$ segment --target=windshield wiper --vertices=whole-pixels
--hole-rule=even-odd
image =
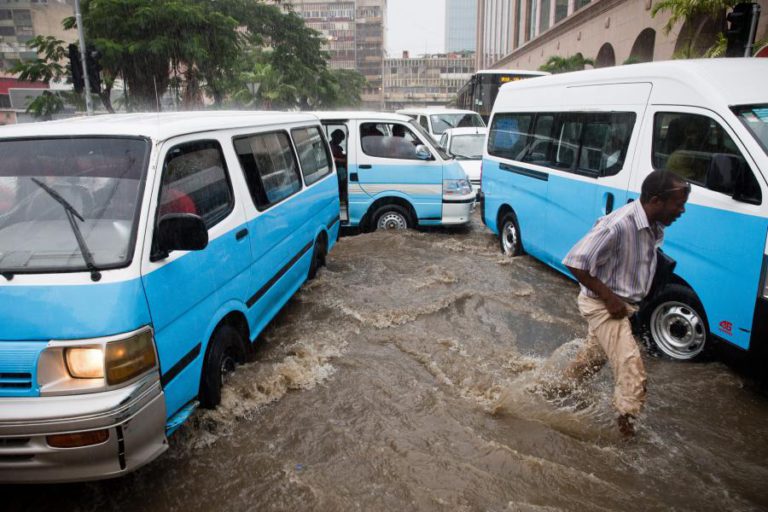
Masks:
[[[95,262],[80,229],[75,220],[75,217],[84,223],[84,218],[66,199],[53,189],[36,178],[30,178],[33,182],[39,186],[54,199],[61,204],[65,211],[68,220],[77,241],[79,249],[88,269],[91,271],[91,277],[92,281],[99,281],[101,278],[101,274],[95,263]]]

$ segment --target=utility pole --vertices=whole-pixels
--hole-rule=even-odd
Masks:
[[[93,109],[89,76],[87,66],[87,58],[85,41],[84,28],[82,22],[82,18],[80,10],[80,4],[79,0],[75,0],[75,16],[79,39],[79,44],[81,57],[82,69],[84,80],[84,89],[87,115],[93,115]]]

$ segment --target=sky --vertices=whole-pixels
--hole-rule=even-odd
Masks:
[[[390,57],[400,57],[403,50],[409,50],[411,57],[425,53],[439,53],[444,51],[445,45],[444,37],[445,11],[445,0],[387,0],[387,26],[386,43],[387,51]]]

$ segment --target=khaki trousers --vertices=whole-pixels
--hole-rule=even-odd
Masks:
[[[565,372],[566,377],[580,382],[599,371],[607,361],[611,366],[615,383],[614,398],[614,405],[620,414],[629,414],[635,417],[640,411],[645,401],[646,387],[646,375],[638,345],[631,331],[631,327],[628,317],[616,319],[610,316],[603,301],[579,294],[577,303],[580,311],[588,323],[588,332],[585,344]],[[637,306],[626,304],[630,315],[637,311]]]

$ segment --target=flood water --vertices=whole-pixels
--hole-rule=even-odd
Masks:
[[[720,362],[677,363],[644,354],[648,377],[648,401],[634,440],[624,441],[618,434],[611,405],[612,381],[608,367],[572,396],[552,403],[533,391],[537,381],[550,379],[581,344],[587,329],[575,306],[577,285],[530,257],[504,259],[499,252],[497,242],[477,219],[465,230],[367,234],[341,238],[316,280],[304,286],[264,333],[251,363],[239,368],[227,384],[222,405],[215,411],[200,411],[171,438],[171,447],[159,460],[122,479],[84,484],[0,488],[2,510],[109,511],[248,511],[277,510],[360,511],[441,510],[459,511],[760,510],[768,508],[768,400],[749,380]]]

